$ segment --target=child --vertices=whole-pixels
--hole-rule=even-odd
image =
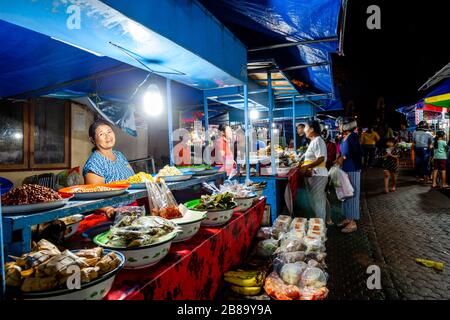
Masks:
[[[446,183],[446,173],[447,151],[447,144],[445,140],[445,133],[442,131],[437,131],[433,146],[434,148],[434,162],[433,179],[433,183],[432,187],[437,188],[437,184],[438,172],[441,171],[442,188],[447,188],[448,186]]]
[[[395,138],[387,138],[386,141],[386,148],[383,154],[383,162],[382,167],[384,171],[384,193],[389,193],[389,181],[391,178],[392,186],[390,191],[395,193],[396,189],[396,176],[398,172],[399,165],[400,151],[396,148],[395,143]]]

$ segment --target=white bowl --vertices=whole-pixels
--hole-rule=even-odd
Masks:
[[[238,206],[238,208],[240,211],[244,211],[248,209],[252,206],[253,202],[257,196],[254,192],[251,196],[243,198],[234,198],[234,200]]]
[[[101,300],[107,295],[111,288],[117,274],[123,267],[125,262],[125,257],[119,252],[112,250],[108,250],[104,250],[105,254],[114,251],[121,260],[120,265],[115,269],[88,283],[81,284],[81,289],[66,289],[54,290],[43,292],[39,292],[23,293],[22,297],[25,300]]]
[[[179,242],[188,240],[191,238],[199,231],[202,220],[206,219],[207,215],[207,211],[195,211],[187,209],[183,204],[179,204],[179,208],[183,216],[182,218],[172,219],[170,220],[176,224],[181,228],[177,236],[172,242]]]
[[[125,257],[125,269],[137,269],[152,266],[156,264],[164,258],[168,253],[170,249],[171,244],[177,235],[178,231],[173,231],[162,237],[156,242],[147,246],[140,247],[134,248],[121,248],[111,247],[102,243],[97,240],[97,236],[98,237],[104,234],[97,235],[94,239],[94,243],[103,247],[115,250],[121,252]]]
[[[207,211],[207,215],[206,219],[201,222],[202,227],[203,226],[220,226],[225,224],[231,219],[233,212],[233,211],[236,207],[236,206],[232,208],[227,210],[217,211]]]

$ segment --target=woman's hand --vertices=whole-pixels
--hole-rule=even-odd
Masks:
[[[109,219],[110,219],[114,218],[116,211],[117,210],[113,207],[104,207],[106,208],[102,208],[102,210],[106,215]]]
[[[342,156],[339,156],[335,162],[335,164],[336,164],[342,167],[344,159]]]

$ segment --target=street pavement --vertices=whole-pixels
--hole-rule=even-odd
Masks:
[[[382,171],[378,169],[370,169],[363,174],[361,208],[361,218],[358,231],[350,235],[342,234],[337,227],[329,227],[327,244],[330,299],[362,299],[366,300],[395,299],[407,300],[412,299],[450,299],[450,191],[440,191],[416,184],[413,173],[405,169],[400,172],[397,191],[393,193],[383,194],[383,178]],[[366,271],[369,265],[380,266],[382,290],[371,290],[367,288],[366,281],[369,276]],[[446,263],[444,271],[438,271],[416,263],[415,258],[428,259]],[[339,223],[340,217],[340,209],[337,201],[332,201],[332,218]]]

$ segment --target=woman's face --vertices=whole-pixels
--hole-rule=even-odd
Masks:
[[[231,127],[227,126],[225,129],[225,136],[227,139],[231,139],[232,137],[232,131]]]
[[[308,126],[305,126],[305,131],[306,137],[310,139],[316,136],[315,135],[313,128]]]
[[[111,127],[107,125],[101,125],[96,128],[95,135],[95,144],[98,148],[106,150],[111,149],[114,147],[115,143],[115,135]]]

